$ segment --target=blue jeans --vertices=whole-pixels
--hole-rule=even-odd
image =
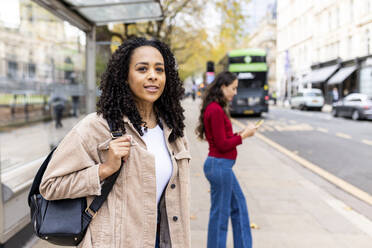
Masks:
[[[252,248],[252,240],[249,217],[245,197],[235,176],[232,170],[235,160],[225,159],[212,157],[208,157],[204,164],[204,172],[207,179],[210,183],[211,189],[211,203],[208,232],[207,248],[226,248],[226,243],[229,217],[231,216],[232,228],[233,228],[234,248]]]

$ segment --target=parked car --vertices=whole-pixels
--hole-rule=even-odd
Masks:
[[[372,119],[372,96],[369,96],[364,94],[356,93],[352,93],[347,96],[343,99],[333,104],[332,113],[333,116],[336,117],[341,116],[346,117],[350,117],[354,120],[365,119]]]
[[[324,98],[321,90],[319,89],[304,89],[300,91],[297,94],[291,98],[291,108],[297,108],[303,110],[309,109],[313,109],[321,111],[324,104]]]

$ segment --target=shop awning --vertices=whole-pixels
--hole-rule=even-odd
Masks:
[[[316,83],[321,83],[327,81],[330,76],[332,76],[339,67],[339,65],[331,65],[333,66],[329,66],[313,70],[312,72],[305,77],[303,81],[305,82]]]
[[[327,84],[330,85],[340,84],[352,74],[357,68],[356,66],[348,66],[350,67],[345,67],[340,69],[336,74],[334,74],[328,82]]]

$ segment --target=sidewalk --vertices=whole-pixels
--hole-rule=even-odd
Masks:
[[[360,248],[370,248],[372,243],[372,222],[354,211],[294,170],[292,166],[296,166],[295,162],[272,148],[258,138],[254,137],[246,140],[238,149],[238,158],[234,170],[244,192],[246,196],[251,220],[258,228],[252,229],[254,248]],[[199,101],[193,103],[191,99],[185,99],[184,104],[186,111],[186,126],[192,155],[191,166],[191,230],[192,248],[201,248],[206,247],[207,228],[210,203],[209,185],[203,174],[203,164],[208,152],[207,142],[198,141],[194,134],[199,112]],[[39,240],[32,248],[49,248],[56,247]],[[231,225],[230,225],[227,248],[233,248]]]
[[[282,247],[289,248],[367,248],[372,247],[372,222],[350,209],[313,183],[302,176],[291,167],[295,162],[278,152],[262,141],[255,137],[246,139],[238,149],[238,158],[234,170],[244,192],[246,196],[251,222],[257,225],[259,229],[252,229],[254,248],[278,248]],[[203,163],[207,155],[208,146],[206,142],[200,142],[195,138],[194,131],[198,117],[198,104],[194,104],[187,98],[185,105],[187,118],[188,136],[191,146],[192,161],[191,182],[191,212],[192,248],[206,247],[206,241],[209,207],[209,185],[203,174]],[[229,226],[228,247],[233,248],[231,226]]]

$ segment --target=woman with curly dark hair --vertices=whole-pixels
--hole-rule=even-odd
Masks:
[[[204,173],[211,186],[211,204],[208,231],[207,248],[225,248],[228,228],[228,220],[230,215],[233,229],[234,248],[252,248],[252,240],[248,212],[245,198],[238,181],[232,170],[234,164],[237,156],[237,151],[236,146],[242,144],[242,140],[255,134],[257,127],[253,125],[249,125],[242,131],[238,133],[233,133],[227,107],[229,102],[232,101],[237,92],[238,82],[236,75],[230,72],[221,72],[208,87],[203,96],[201,112],[199,119],[199,124],[196,130],[197,135],[201,139],[207,139],[209,146],[209,153],[204,165]]]
[[[80,243],[79,247],[110,248],[116,247],[120,248],[135,247],[185,248],[190,247],[189,192],[189,166],[190,154],[184,132],[184,111],[180,103],[184,90],[178,75],[176,61],[169,48],[161,41],[136,38],[125,41],[112,56],[102,77],[100,88],[102,93],[97,104],[98,111],[89,115],[79,122],[64,139],[55,151],[41,182],[40,191],[47,200],[86,197],[89,204],[96,195],[101,195],[101,185],[104,180],[119,170],[123,159],[124,164],[116,181],[106,200],[90,224],[84,240]],[[112,129],[122,132],[123,136],[112,140],[108,122]]]

